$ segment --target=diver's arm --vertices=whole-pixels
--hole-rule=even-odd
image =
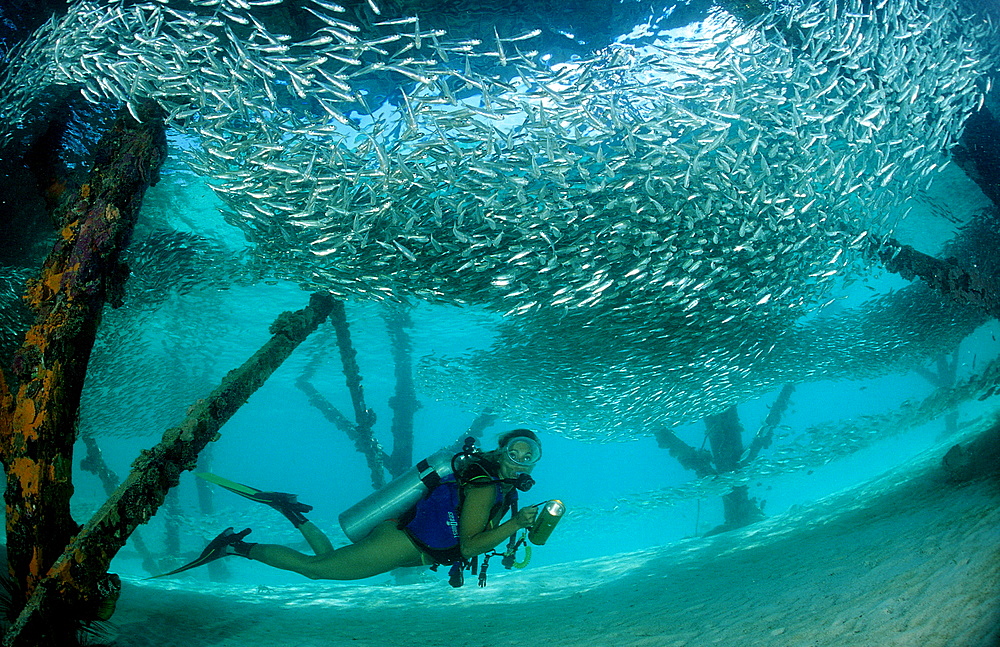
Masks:
[[[459,532],[461,549],[464,557],[472,557],[489,551],[521,529],[530,525],[535,516],[536,508],[523,508],[509,520],[492,529],[486,530],[489,519],[489,514],[496,497],[496,492],[495,487],[470,487],[466,491],[460,519]]]

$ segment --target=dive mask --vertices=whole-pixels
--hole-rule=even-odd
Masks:
[[[503,458],[514,465],[521,467],[531,467],[535,465],[541,457],[541,446],[533,439],[523,436],[519,436],[511,439],[502,447],[501,454]]]

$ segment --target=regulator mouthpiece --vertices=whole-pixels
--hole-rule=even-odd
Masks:
[[[543,505],[534,524],[529,531],[528,538],[534,545],[544,545],[552,532],[566,511],[564,504],[559,500],[550,500]]]
[[[534,479],[527,473],[523,472],[518,474],[513,481],[514,487],[523,492],[528,492],[535,483]]]

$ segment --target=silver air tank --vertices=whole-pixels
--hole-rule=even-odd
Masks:
[[[347,536],[352,542],[356,542],[368,535],[375,526],[384,521],[399,517],[417,502],[443,478],[453,473],[451,462],[456,450],[452,448],[445,448],[418,463],[417,465],[340,514],[339,519],[342,528]]]

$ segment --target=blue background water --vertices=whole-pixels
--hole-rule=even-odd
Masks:
[[[672,506],[643,506],[643,494],[690,481],[693,477],[649,436],[622,443],[574,441],[539,429],[546,454],[534,474],[539,485],[523,498],[527,504],[549,498],[562,498],[571,512],[545,547],[534,549],[533,566],[613,554],[673,542],[708,530],[723,522],[719,497],[683,501]],[[223,428],[221,438],[211,446],[207,470],[262,489],[293,492],[316,508],[310,517],[342,545],[336,515],[371,492],[369,469],[351,441],[313,409],[293,383],[323,340],[330,347],[313,384],[345,414],[352,408],[331,336],[318,333],[304,344]],[[215,514],[200,514],[193,475],[185,472],[176,500],[140,531],[155,554],[163,556],[164,571],[197,554],[207,541],[226,526],[254,527],[253,540],[301,545],[301,539],[276,512],[215,489]],[[812,471],[791,473],[749,485],[751,496],[767,500],[766,513],[773,516],[884,472],[942,438],[943,423],[940,419]],[[211,347],[213,334],[224,335],[204,382],[206,395],[228,369],[236,367],[268,338],[267,327],[280,312],[302,308],[308,296],[297,285],[280,282],[233,288],[216,295],[212,323],[200,335]],[[931,394],[932,386],[915,372],[862,381],[821,382],[799,385],[781,422],[791,430],[804,430],[816,424],[887,412]],[[218,201],[203,182],[184,170],[172,158],[161,184],[149,193],[140,228],[168,228],[202,235],[239,251],[247,246],[241,233],[221,218]],[[379,306],[349,301],[347,309],[368,405],[378,413],[376,436],[390,449],[388,429],[392,414],[387,404],[394,388],[390,346]],[[499,318],[477,310],[421,304],[414,313],[414,357],[453,356],[490,346]],[[437,401],[417,387],[422,407],[415,416],[414,460],[426,456],[459,437],[478,414],[449,401]],[[179,395],[173,403],[177,415],[160,420],[142,436],[98,436],[107,461],[121,477],[140,450],[155,443],[163,430],[179,422],[188,401]],[[996,323],[989,323],[963,342],[957,356],[961,379],[997,355]],[[952,224],[919,212],[905,240],[932,254],[955,232]],[[301,582],[301,577],[239,560],[229,560],[229,581],[251,583]],[[83,522],[106,498],[97,478],[78,470],[74,511]],[[907,285],[900,278],[879,273],[851,291],[838,294],[841,308]],[[172,316],[185,325],[199,319],[198,300],[185,309],[169,302],[161,320],[162,338],[151,335],[151,342],[173,343]],[[739,406],[748,442],[776,397],[777,391]],[[122,552],[112,569],[127,575],[145,576],[132,548]],[[703,423],[695,421],[674,430],[684,441],[697,447],[703,442]],[[169,555],[165,538],[170,525],[180,533],[181,555]],[[486,434],[486,442],[502,431],[525,424],[517,419],[500,419]],[[960,421],[983,414],[986,404],[974,403],[962,407]],[[194,582],[206,579],[210,574],[204,569],[184,575]],[[174,134],[170,141],[174,154],[188,144]],[[943,196],[967,195],[970,203],[980,199],[972,194],[943,189]]]
[[[533,549],[533,566],[607,555],[670,543],[711,529],[723,521],[720,499],[714,497],[649,508],[638,505],[644,493],[690,481],[693,477],[649,436],[631,442],[603,443],[570,440],[541,430],[545,456],[534,472],[538,485],[521,500],[525,503],[560,497],[571,512],[546,546]],[[336,522],[339,513],[371,492],[369,468],[350,440],[321,416],[294,385],[308,356],[318,352],[323,333],[317,333],[294,354],[223,428],[221,438],[209,447],[211,472],[263,489],[292,492],[316,508],[309,516],[340,545],[347,543]],[[194,557],[211,537],[228,525],[254,528],[253,540],[304,547],[297,533],[275,512],[215,488],[215,515],[200,514],[192,473],[185,473],[178,491],[179,507],[167,507],[140,532],[166,567]],[[784,475],[750,485],[750,496],[766,500],[765,514],[772,516],[880,474],[941,439],[945,423],[941,419],[817,469]],[[906,401],[916,401],[930,394],[933,387],[915,372],[871,380],[827,382],[799,385],[781,424],[798,431],[816,424],[891,411]],[[391,449],[389,399],[395,387],[389,340],[377,305],[348,302],[347,309],[367,404],[379,415],[374,431],[387,450]],[[230,289],[223,299],[230,319],[227,329],[238,331],[238,343],[227,340],[228,355],[217,358],[217,372],[236,366],[268,338],[267,327],[279,312],[302,307],[307,295],[292,284],[279,284]],[[493,318],[478,312],[451,307],[421,305],[413,314],[413,357],[457,354],[489,345]],[[419,411],[415,414],[414,461],[459,438],[476,414],[422,394],[418,385]],[[326,335],[327,355],[312,384],[349,417],[352,409],[332,335]],[[996,324],[988,324],[963,343],[958,355],[960,378],[971,373],[974,362],[981,367],[997,353]],[[229,560],[227,581],[276,584],[302,582],[302,577],[238,560]],[[107,439],[101,443],[111,467],[122,476],[138,451],[158,439],[159,428],[145,438]],[[74,504],[83,519],[105,498],[96,479],[80,470]],[[747,443],[778,394],[772,393],[738,407]],[[145,576],[133,551],[127,547],[113,567],[125,575]],[[695,421],[674,430],[678,436],[695,447],[703,445],[704,425]],[[179,526],[182,556],[164,555],[167,523]],[[522,425],[521,421],[500,419],[483,437],[488,445],[500,432]],[[191,219],[192,226],[220,227],[208,209],[203,222]],[[195,582],[210,577],[205,568],[183,576]],[[981,404],[963,409],[963,420],[980,414]],[[901,284],[899,278],[883,277],[885,287]],[[180,420],[162,420],[164,430]]]

